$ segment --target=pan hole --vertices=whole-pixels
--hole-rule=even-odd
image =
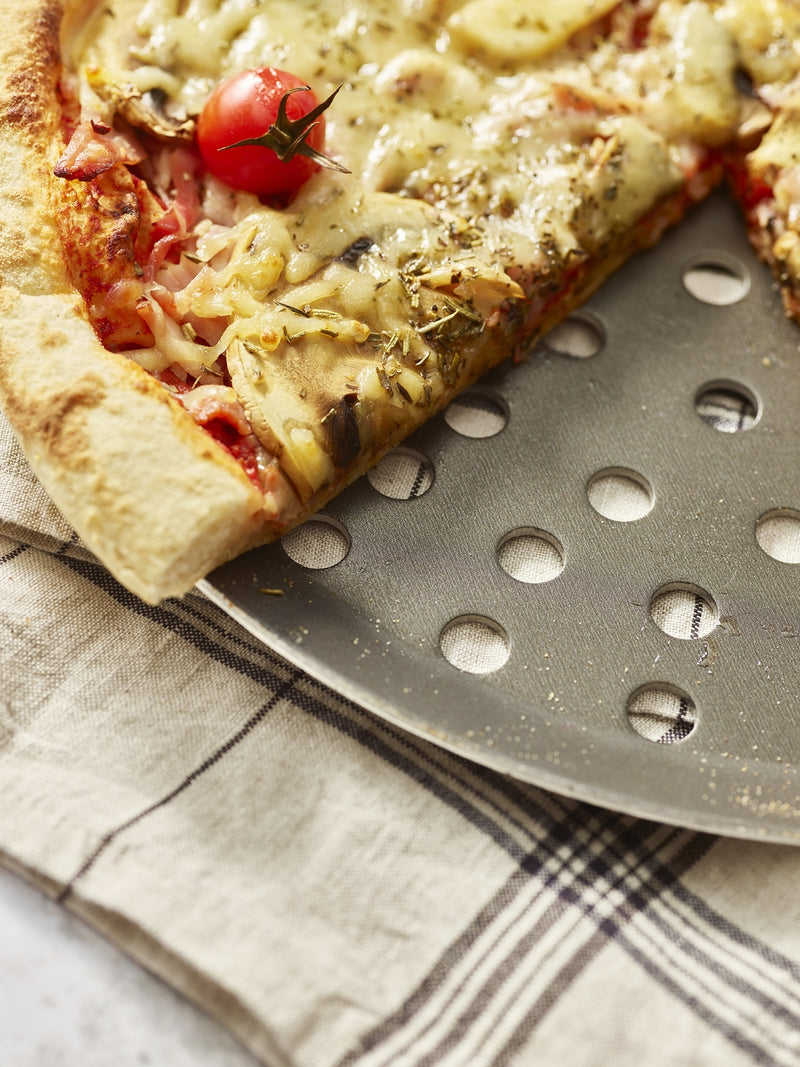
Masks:
[[[510,643],[507,635],[501,626],[491,619],[476,615],[465,615],[454,619],[445,626],[440,635],[439,642],[440,649],[445,659],[453,666],[464,672],[478,675],[490,673],[504,666],[510,656]]]
[[[587,496],[592,507],[605,518],[620,522],[633,522],[641,519],[651,511],[654,503],[654,494],[651,486],[643,476],[634,471],[623,468],[609,468],[594,474],[587,487]]]
[[[670,744],[682,741],[691,734],[697,723],[696,705],[688,695],[675,687],[659,684],[652,684],[641,687],[632,694],[628,702],[626,710],[628,720],[635,731],[651,742],[663,744]]]
[[[389,498],[407,500],[416,498],[424,494],[432,486],[434,478],[434,469],[432,464],[424,455],[409,448],[397,448],[385,455],[376,466],[367,472],[367,478],[374,489],[382,495]]]
[[[564,556],[562,547],[554,536],[544,531],[534,528],[520,528],[506,535],[499,544],[497,554],[498,561],[503,570],[511,577],[520,582],[532,584],[545,583],[555,579],[564,570]]]
[[[744,266],[735,258],[720,253],[691,261],[683,271],[682,280],[687,291],[697,300],[707,304],[718,306],[727,306],[737,303],[746,296],[750,285],[750,278]]]
[[[720,432],[733,433],[749,430],[757,423],[760,414],[758,403],[753,395],[743,387],[735,383],[717,382],[710,383],[700,390],[695,399],[695,409],[700,418],[710,426]]]
[[[303,524],[287,534],[281,540],[281,544],[288,557],[301,566],[315,570],[330,568],[342,562],[349,552],[351,540],[347,531],[339,522],[328,516],[320,514],[309,519]]]
[[[554,327],[546,335],[542,343],[553,353],[579,359],[593,358],[601,349],[605,341],[605,335],[602,325],[593,317],[583,312],[571,315]]]
[[[504,429],[508,420],[508,408],[498,396],[485,390],[469,389],[452,400],[444,412],[444,418],[449,427],[463,436],[474,438],[485,438],[494,436]]]
[[[792,564],[800,564],[800,512],[786,508],[780,508],[766,513],[757,521],[755,534],[758,544],[766,554],[777,561]]]
[[[709,594],[698,587],[687,583],[672,583],[657,590],[650,602],[650,615],[655,624],[667,635],[684,640],[691,640],[707,636],[715,629],[719,622],[719,611],[715,602]]]

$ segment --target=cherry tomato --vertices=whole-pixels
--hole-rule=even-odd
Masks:
[[[296,75],[274,68],[247,69],[219,83],[208,98],[198,119],[197,136],[199,150],[206,166],[211,173],[234,188],[263,196],[293,193],[319,169],[321,163],[302,152],[308,149],[321,154],[325,139],[325,124],[323,115],[317,116],[299,151],[283,162],[272,148],[262,145],[236,145],[241,141],[265,136],[278,117],[281,101],[285,99],[285,117],[291,121],[301,120],[319,105],[315,95]]]

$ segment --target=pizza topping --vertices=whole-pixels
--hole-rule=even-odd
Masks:
[[[800,106],[785,107],[774,121],[756,149],[749,154],[748,161],[751,173],[758,176],[769,185],[773,185],[782,173],[800,165]]]
[[[242,437],[250,433],[251,429],[233,388],[220,384],[203,384],[183,393],[181,399],[183,405],[192,415],[196,421],[203,425],[215,420],[225,421]]]
[[[165,155],[169,170],[170,187],[169,206],[154,222],[152,228],[153,245],[144,270],[147,281],[153,281],[173,245],[185,239],[199,218],[201,207],[198,186],[199,161],[195,153],[183,146]]]
[[[361,451],[361,444],[358,419],[353,411],[358,399],[357,393],[349,393],[331,406],[320,421],[325,435],[327,448],[336,467],[345,467],[356,460]]]
[[[114,113],[124,119],[130,126],[143,131],[161,140],[169,142],[187,142],[194,139],[196,122],[184,113],[177,117],[168,110],[169,97],[165,89],[156,85],[143,92],[130,83],[107,82],[100,71],[87,72],[87,80],[100,98],[112,108]]]
[[[290,97],[297,92],[311,92],[310,86],[300,85],[286,91],[280,99],[275,120],[263,134],[243,139],[225,147],[223,151],[246,146],[263,147],[270,149],[280,161],[285,163],[297,156],[303,156],[319,164],[344,173],[350,173],[345,167],[312,147],[308,138],[319,125],[322,116],[342,87],[337,87],[326,99],[295,119],[289,119],[287,110]],[[278,73],[269,68],[268,73],[273,76]]]
[[[738,197],[749,218],[751,239],[761,255],[784,283],[782,296],[788,311],[796,315],[798,311],[795,293],[800,281],[800,145],[800,108],[788,105],[778,114],[756,148],[744,157],[734,174],[734,181]]]
[[[197,26],[168,0],[148,0],[130,40],[120,40],[119,23],[101,14],[78,81],[85,115],[100,116],[108,129],[147,146],[148,158],[120,162],[146,184],[136,251],[141,287],[130,289],[127,313],[141,323],[142,339],[129,332],[130,357],[166,382],[175,373],[184,405],[221,440],[258,441],[304,501],[340,482],[342,470],[390,446],[489,360],[488,334],[497,353],[507,333],[523,349],[588,264],[601,262],[641,224],[649,238],[658,206],[706,170],[707,150],[729,137],[739,117],[733,75],[737,58],[729,32],[701,0],[617,5],[607,0],[553,0],[537,5],[536,17],[498,0],[469,0],[458,5],[421,4],[411,19],[406,0],[352,0],[342,14],[316,0],[253,0],[251,6],[208,1],[198,8]],[[313,80],[328,96],[322,103],[284,64]],[[355,173],[321,156],[327,139]],[[179,143],[196,121],[197,145]],[[136,273],[127,262],[118,283]]]
[[[449,18],[447,25],[451,33],[473,51],[486,51],[491,58],[506,61],[530,60],[546,55],[565,43],[571,35],[616,7],[620,0],[552,0],[523,8],[503,0],[470,0]]]
[[[366,236],[362,236],[357,238],[337,257],[340,262],[355,269],[358,265],[359,261],[364,254],[374,249],[375,243],[371,237]]]
[[[715,0],[716,19],[730,29],[738,44],[742,63],[749,74],[761,87],[785,85],[795,79],[800,63],[800,9],[797,4],[780,0]]]
[[[66,149],[55,166],[55,174],[59,177],[70,180],[90,181],[117,164],[137,165],[146,158],[147,153],[132,135],[112,127],[97,118],[81,120],[71,138]]]
[[[294,192],[323,165],[346,172],[342,166],[323,154],[325,135],[324,112],[330,105],[338,89],[320,104],[310,88],[292,74],[273,68],[257,68],[243,71],[221,82],[210,95],[200,114],[197,125],[198,146],[205,163],[212,174],[234,187],[262,196],[289,194]]]

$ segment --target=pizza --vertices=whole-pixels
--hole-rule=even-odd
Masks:
[[[800,321],[800,5],[786,0],[769,0],[765,3],[745,0],[717,5],[716,17],[729,28],[737,42],[741,72],[747,83],[737,137],[728,154],[727,172],[740,203],[752,246],[775,275],[786,311],[794,319]]]
[[[524,359],[536,339],[571,312],[631,255],[648,247],[730,174],[757,245],[782,277],[800,278],[800,223],[792,209],[795,49],[777,80],[761,63],[775,48],[777,25],[791,33],[800,17],[793,5],[632,0],[346,0],[27,0],[0,0],[5,27],[0,110],[2,229],[0,236],[0,402],[42,484],[85,543],[120,582],[148,603],[183,593],[218,564],[255,545],[274,540],[314,513],[462,390],[503,359]]]

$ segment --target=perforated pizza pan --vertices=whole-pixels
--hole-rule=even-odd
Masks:
[[[771,279],[747,245],[737,208],[722,193],[701,206],[652,251],[637,257],[522,363],[502,366],[329,506],[324,515],[276,545],[250,552],[212,574],[200,587],[267,644],[324,683],[400,727],[513,777],[613,809],[712,832],[800,843],[800,328],[785,318]]]

